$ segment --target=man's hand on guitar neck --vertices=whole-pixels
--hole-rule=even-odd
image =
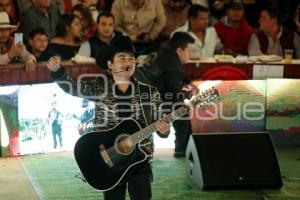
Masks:
[[[170,132],[170,124],[163,120],[163,119],[159,119],[161,120],[158,120],[155,124],[156,129],[160,132],[160,134],[164,135],[168,135]],[[163,115],[166,116],[166,114]]]
[[[188,106],[189,106],[190,109],[194,107],[191,100],[189,99],[184,99],[184,104]]]
[[[198,87],[192,83],[191,84],[191,90],[193,95],[195,95],[199,94],[200,91]]]
[[[199,88],[195,85],[192,83],[191,82],[190,84],[183,86],[182,90],[188,92],[188,93],[192,93],[193,95],[197,95],[199,92]]]
[[[155,126],[161,134],[166,135],[168,135],[170,130],[170,124],[162,120],[158,120],[160,121],[156,122]]]

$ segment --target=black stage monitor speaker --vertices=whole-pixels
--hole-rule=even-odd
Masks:
[[[282,182],[280,170],[277,158],[272,141],[269,134],[265,132],[260,132],[258,133],[217,133],[193,135],[190,137],[186,153],[186,166],[188,175],[202,190],[219,189],[244,189],[267,188],[278,188],[282,187]]]

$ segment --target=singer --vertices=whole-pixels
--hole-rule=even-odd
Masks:
[[[51,75],[54,80],[58,81],[59,86],[67,92],[72,92],[65,86],[70,86],[60,81],[67,81],[75,88],[80,88],[80,92],[73,89],[72,95],[83,94],[92,101],[96,102],[94,124],[93,131],[109,130],[115,127],[125,118],[131,118],[140,124],[141,127],[143,128],[154,121],[154,116],[159,116],[162,112],[156,108],[161,108],[160,104],[162,103],[159,92],[154,88],[148,85],[143,84],[135,80],[132,76],[135,70],[136,62],[133,50],[132,45],[127,45],[124,41],[121,46],[115,46],[111,45],[100,49],[96,57],[97,65],[107,70],[110,74],[106,79],[96,78],[79,81],[72,78],[64,67],[59,66],[53,60],[49,60],[47,66],[50,71],[52,71]],[[153,139],[150,135],[149,137],[141,141],[140,144],[147,155],[147,159],[132,166],[121,181],[114,187],[109,189],[104,192],[104,200],[125,199],[127,186],[130,199],[150,200],[152,195],[151,188],[151,184],[153,177],[150,163],[153,158]],[[170,126],[167,122],[158,119],[158,123],[154,126],[160,131],[156,133],[161,137],[168,137]],[[98,134],[96,133],[87,133],[90,134]]]

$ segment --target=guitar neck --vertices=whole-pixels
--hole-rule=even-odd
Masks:
[[[158,130],[155,125],[159,122],[157,121],[135,133],[130,136],[131,139],[134,145],[146,138],[150,136],[150,135]],[[161,119],[169,123],[180,118],[188,113],[189,109],[189,107],[187,106],[182,106],[182,107],[169,114],[163,118]]]
[[[219,97],[219,91],[212,87],[211,89],[207,90],[201,94],[200,94],[196,96],[190,100],[189,105],[197,105],[197,107],[202,108],[209,104],[212,101],[218,97]],[[155,124],[159,122],[157,121],[150,125],[131,135],[130,138],[131,139],[133,144],[135,145],[136,144],[142,140],[148,137],[153,133],[157,131]],[[178,109],[168,115],[161,120],[163,120],[169,123],[175,120],[180,118],[185,115],[189,112],[190,108],[188,105],[184,105]]]

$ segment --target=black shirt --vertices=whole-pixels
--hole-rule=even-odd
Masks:
[[[47,47],[45,51],[44,51],[37,57],[35,56],[37,60],[37,62],[47,61],[51,58],[50,57],[57,55],[60,55],[54,51],[54,50],[49,47]],[[27,48],[30,53],[33,54],[32,47],[29,47]]]
[[[124,93],[117,88],[119,87],[115,87],[115,92],[117,101],[117,105],[116,110],[117,114],[116,115],[122,119],[126,118],[130,118],[132,115],[134,111],[132,106],[131,97],[133,93],[131,83],[128,88],[125,93]]]

